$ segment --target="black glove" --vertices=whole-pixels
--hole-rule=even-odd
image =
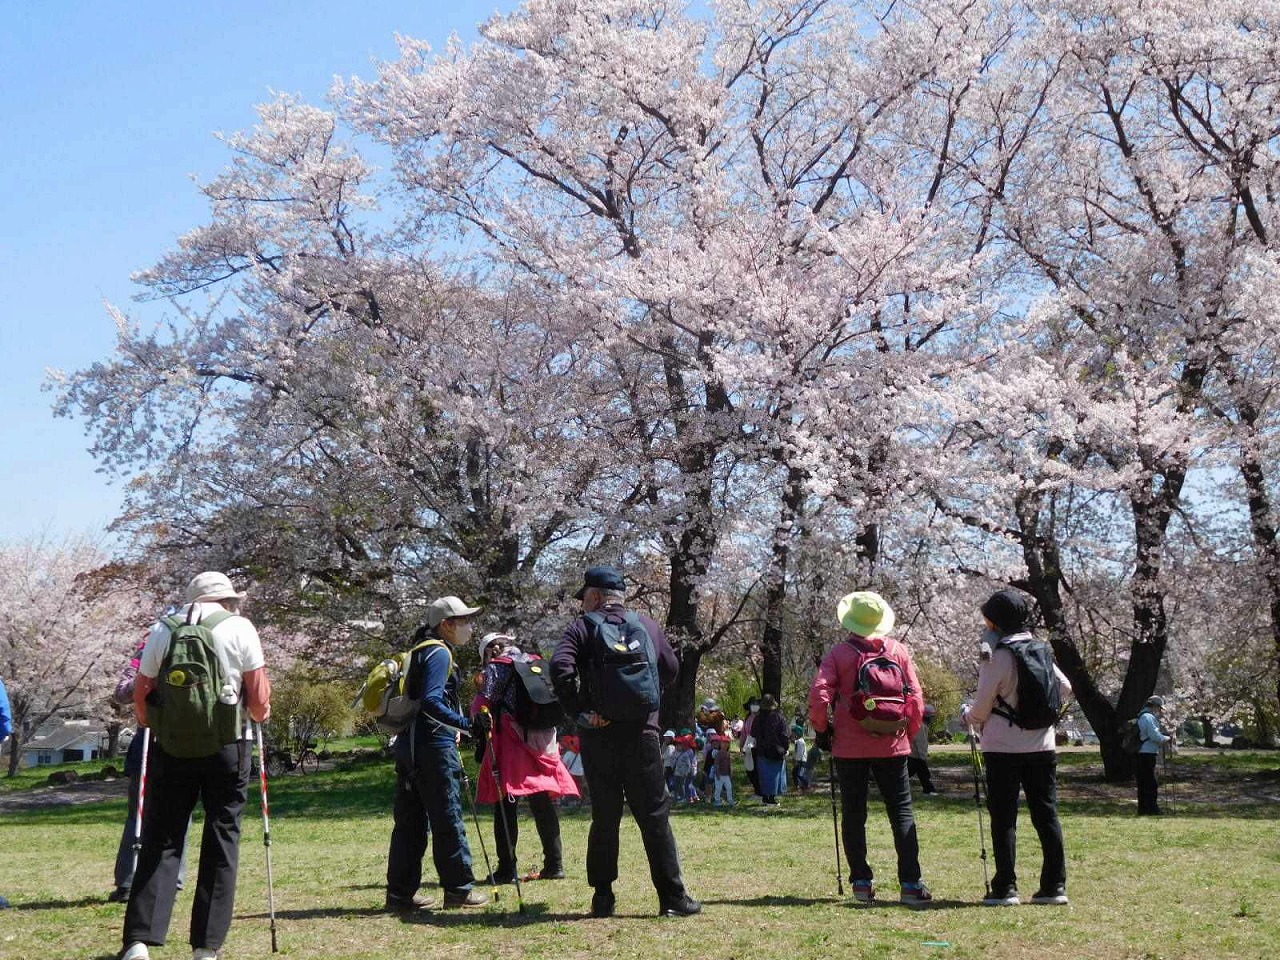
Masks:
[[[471,729],[474,734],[478,734],[477,739],[482,739],[486,737],[491,733],[493,725],[491,713],[485,712],[481,712],[472,719]]]
[[[487,743],[487,738],[483,737],[476,737],[473,742],[473,748],[475,760],[477,764],[482,763],[485,755]]]
[[[814,744],[817,748],[825,752],[830,752],[832,745],[832,730],[829,728],[826,730],[815,733]]]

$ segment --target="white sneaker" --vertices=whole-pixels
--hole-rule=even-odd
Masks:
[[[150,960],[149,949],[147,945],[141,942],[134,942],[128,946],[120,956],[119,960]]]
[[[218,956],[216,951],[206,948],[194,948],[192,960],[218,960]]]

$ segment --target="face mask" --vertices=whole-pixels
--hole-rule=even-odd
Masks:
[[[460,646],[467,645],[470,641],[472,634],[472,625],[469,620],[463,620],[455,625],[453,631],[453,643]]]
[[[750,712],[754,714],[754,713],[758,713],[760,708],[758,704],[753,704],[750,708]]]

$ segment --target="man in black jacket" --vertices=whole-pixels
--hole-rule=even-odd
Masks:
[[[669,822],[671,802],[665,781],[657,711],[661,686],[674,682],[679,664],[659,625],[647,616],[625,611],[625,578],[611,566],[590,567],[578,595],[584,614],[568,626],[551,659],[553,685],[567,713],[577,719],[592,810],[587,856],[587,878],[593,889],[592,916],[611,917],[616,904],[612,886],[618,875],[619,830],[624,801],[628,803],[641,832],[653,883],[658,893],[660,916],[689,916],[700,912],[702,906],[688,895],[683,881],[677,847]],[[654,682],[638,681],[652,709],[645,715],[621,717],[630,692],[602,697],[598,688],[602,683],[627,683],[607,674],[609,666],[604,660],[605,650],[639,654],[646,649]],[[645,675],[643,655],[636,672]]]

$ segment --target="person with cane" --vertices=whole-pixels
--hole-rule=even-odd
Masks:
[[[1174,741],[1164,730],[1161,722],[1164,708],[1164,699],[1159,696],[1150,696],[1146,701],[1137,721],[1141,744],[1137,757],[1137,768],[1136,775],[1139,816],[1158,816],[1162,813],[1158,801],[1157,758],[1164,755],[1166,780],[1168,776],[1169,753]]]
[[[127,903],[141,848],[141,834],[146,788],[146,772],[150,754],[150,729],[141,726],[136,731],[126,753],[124,771],[130,782],[127,815],[117,851],[114,872],[115,889],[107,896],[108,902]],[[132,706],[134,689],[141,656],[146,642],[145,637],[137,646],[119,678],[113,697],[116,704]],[[183,888],[186,874],[186,849],[184,845],[176,882],[178,891]]]
[[[143,649],[133,695],[138,724],[151,730],[148,797],[142,824],[142,845],[125,915],[121,960],[149,960],[149,947],[165,944],[176,893],[176,878],[191,814],[197,802],[203,803],[205,816],[200,862],[190,924],[192,960],[216,960],[231,924],[237,875],[241,818],[247,796],[252,747],[246,736],[246,716],[260,723],[269,718],[271,687],[257,630],[239,611],[245,594],[236,591],[227,575],[208,571],[193,578],[186,588],[183,607],[154,625]]]
[[[849,865],[854,898],[862,903],[876,900],[873,870],[868,861],[866,831],[869,779],[874,776],[888,815],[896,847],[899,902],[911,906],[926,906],[933,897],[923,881],[907,764],[911,738],[923,722],[923,691],[908,649],[890,636],[896,619],[890,605],[877,593],[859,590],[844,597],[837,606],[837,619],[848,634],[824,656],[809,693],[809,720],[817,734],[828,734],[842,796],[842,838]]]

